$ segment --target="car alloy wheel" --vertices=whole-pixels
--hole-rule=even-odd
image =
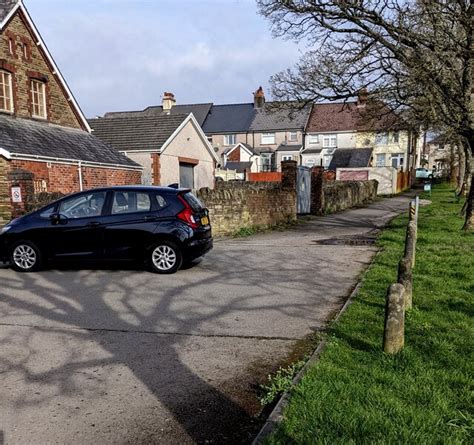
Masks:
[[[176,272],[181,266],[183,260],[181,252],[178,246],[174,243],[170,241],[162,241],[154,246],[151,250],[151,265],[154,272],[165,274],[170,274]]]
[[[38,266],[40,261],[39,254],[36,248],[32,244],[28,243],[20,243],[13,249],[12,258],[13,266],[16,270],[23,271],[30,271],[35,270]]]

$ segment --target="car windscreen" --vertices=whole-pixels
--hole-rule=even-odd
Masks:
[[[205,207],[204,206],[198,198],[190,192],[186,192],[182,196],[189,205],[194,211],[199,211],[204,209]]]

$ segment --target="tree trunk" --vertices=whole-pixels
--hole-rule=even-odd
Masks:
[[[474,184],[473,175],[474,173],[471,168],[470,179],[470,184],[469,193],[467,197],[466,206],[465,223],[463,229],[467,231],[473,230],[474,226],[473,208],[474,194]]]
[[[469,190],[466,200],[465,209],[465,223],[463,229],[467,231],[474,228],[473,206],[474,196],[474,182],[473,178],[474,174],[474,161],[472,153],[470,150],[466,150],[466,167],[467,165],[465,182],[466,186],[466,191]],[[470,144],[471,148],[474,145]]]
[[[457,146],[459,162],[458,169],[459,173],[457,179],[458,179],[456,192],[457,196],[462,196],[464,192],[465,188],[465,180],[467,171],[466,162],[466,156],[465,151],[462,145]]]

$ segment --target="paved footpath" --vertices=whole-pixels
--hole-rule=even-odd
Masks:
[[[258,426],[253,418],[260,412],[254,386],[288,358],[299,340],[319,329],[339,310],[377,250],[373,246],[327,245],[325,240],[350,236],[359,238],[372,234],[398,213],[407,210],[408,197],[381,200],[366,208],[352,210],[322,218],[313,218],[289,231],[268,233],[242,239],[216,241],[215,249],[201,262],[172,276],[161,276],[134,269],[94,270],[51,270],[33,274],[19,274],[9,269],[0,269],[0,443],[15,444],[74,443],[78,444],[161,443],[247,443]]]

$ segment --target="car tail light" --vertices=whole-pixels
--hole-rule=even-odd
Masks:
[[[184,205],[186,207],[181,212],[177,214],[177,217],[184,222],[194,229],[198,228],[199,226],[194,216],[193,211],[189,205],[185,200],[185,199],[180,196],[178,196],[178,197]]]

